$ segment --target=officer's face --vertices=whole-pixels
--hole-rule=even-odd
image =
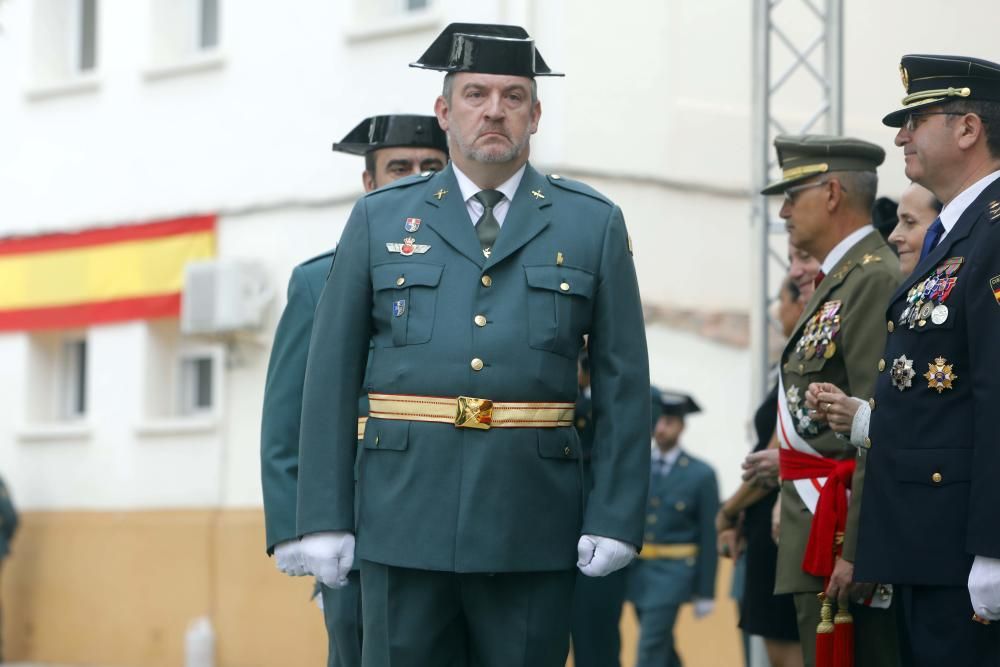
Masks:
[[[776,312],[777,318],[782,328],[782,331],[785,337],[790,336],[797,322],[803,311],[804,302],[800,299],[793,299],[787,286],[787,282],[783,285],[779,295]]]
[[[918,261],[926,231],[937,216],[937,211],[933,206],[934,196],[926,189],[914,182],[903,193],[897,210],[898,222],[888,239],[898,250],[901,274],[907,277],[914,269]]]
[[[808,253],[789,242],[788,247],[788,256],[789,264],[788,277],[799,287],[802,303],[808,302],[814,290],[814,280],[820,269],[820,262]]]
[[[392,147],[376,150],[375,155],[375,169],[373,173],[367,170],[363,173],[363,183],[366,193],[404,177],[426,171],[441,171],[447,162],[447,157],[443,151],[430,148]]]
[[[685,425],[684,418],[670,415],[661,415],[656,423],[653,436],[656,443],[660,449],[665,451],[674,447],[677,443]]]
[[[832,188],[840,186],[836,178],[822,177],[789,188],[790,194],[785,196],[779,214],[786,222],[786,228],[789,234],[789,242],[811,254],[815,254],[815,250],[830,232],[829,217]]]
[[[914,112],[911,126],[905,123],[899,130],[895,138],[895,144],[903,148],[906,176],[912,181],[934,191],[937,184],[951,177],[956,169],[960,169],[965,157],[959,146],[962,142],[962,133],[966,125],[959,119],[947,114],[941,106],[930,106]]]
[[[449,135],[452,157],[460,168],[465,162],[499,163],[522,162],[528,159],[530,134],[536,133],[541,112],[540,102],[531,100],[531,80],[524,77],[470,73],[454,74],[450,99],[439,97],[435,105],[435,111],[441,126]]]

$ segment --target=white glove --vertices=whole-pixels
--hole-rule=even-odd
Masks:
[[[696,619],[700,619],[710,614],[714,611],[714,600],[706,598],[695,598],[693,602],[693,608]]]
[[[301,538],[300,545],[303,563],[307,572],[315,576],[321,583],[333,588],[341,588],[347,585],[347,577],[354,563],[355,538],[352,533],[344,531],[333,531],[308,534]]]
[[[635,558],[637,551],[632,545],[610,538],[585,534],[578,540],[578,561],[577,566],[584,575],[592,577],[598,577],[605,576],[626,566]]]
[[[307,574],[301,555],[299,540],[287,540],[276,545],[273,552],[277,569],[283,573],[292,576],[303,576]]]
[[[968,587],[973,610],[980,618],[990,621],[1000,621],[1000,559],[976,555],[968,579]]]

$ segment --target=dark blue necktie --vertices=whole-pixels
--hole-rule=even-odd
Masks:
[[[925,235],[920,256],[920,262],[935,248],[943,233],[944,228],[940,219],[938,216],[928,229]]]

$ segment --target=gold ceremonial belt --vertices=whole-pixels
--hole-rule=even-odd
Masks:
[[[698,545],[693,543],[669,544],[664,544],[644,543],[639,556],[642,559],[683,559],[696,557],[699,551]]]
[[[370,418],[446,423],[462,428],[488,429],[493,428],[517,428],[562,427],[571,426],[575,407],[574,403],[558,402],[494,402],[488,399],[468,397],[445,397],[381,394],[369,393],[369,414]]]
[[[365,432],[366,423],[369,417],[359,417],[357,421],[357,436],[358,440],[363,440]]]

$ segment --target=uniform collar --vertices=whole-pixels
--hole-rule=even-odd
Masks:
[[[652,462],[659,463],[668,466],[672,466],[682,454],[682,451],[679,445],[676,446],[666,453],[664,454],[656,445],[654,441],[652,444]]]
[[[466,203],[483,189],[478,186],[452,162],[452,165],[463,199]],[[495,189],[501,192],[509,203],[515,194],[525,172],[527,166],[527,162],[510,177],[510,178]]]
[[[875,229],[871,224],[862,227],[856,230],[840,241],[828,254],[822,263],[821,268],[824,274],[831,274],[842,258],[847,254],[849,250]]]
[[[987,187],[1000,177],[1000,171],[994,171],[976,182],[958,195],[944,207],[939,216],[944,229],[942,238],[950,232],[964,212]]]

